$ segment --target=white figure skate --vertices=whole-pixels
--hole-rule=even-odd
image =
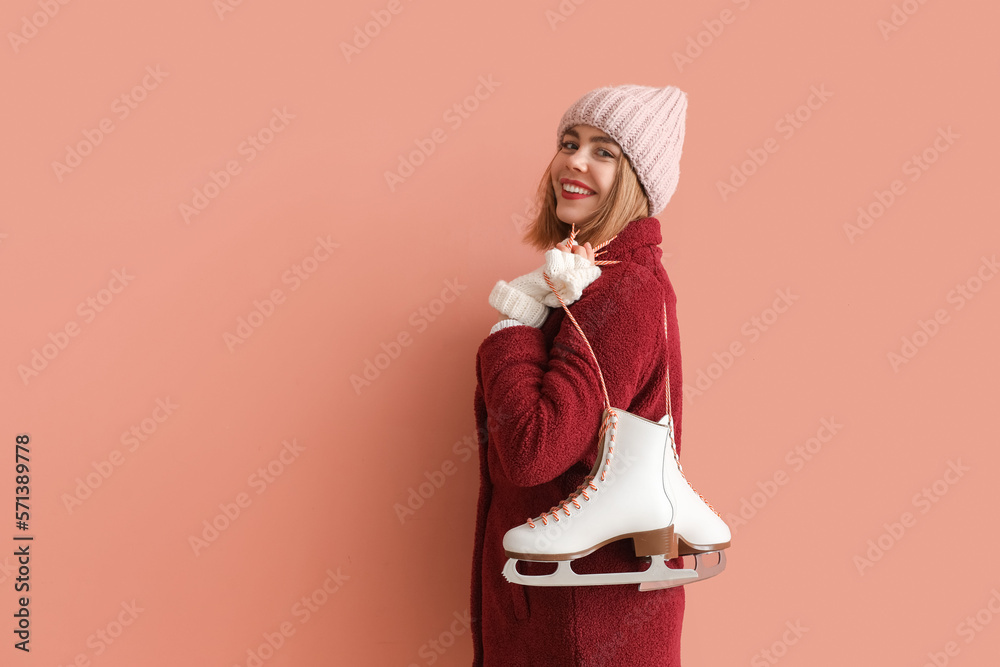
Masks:
[[[672,420],[669,413],[657,423],[617,408],[604,411],[604,435],[600,454],[589,476],[570,497],[544,514],[506,532],[503,543],[508,560],[502,573],[508,582],[525,585],[560,586],[624,584],[640,583],[639,590],[645,591],[683,585],[715,576],[724,570],[726,562],[723,550],[730,545],[731,535],[728,527],[687,482],[674,451]],[[589,554],[610,542],[631,537],[637,557],[652,557],[651,565],[645,571],[580,575],[572,570],[571,561]],[[543,575],[523,575],[515,569],[518,560],[558,562],[556,572]],[[666,566],[666,560],[685,555],[694,555],[695,569],[673,569]],[[718,552],[717,563],[704,565],[703,556]]]
[[[624,584],[639,583],[642,591],[674,587],[710,578],[722,572],[726,564],[724,549],[731,545],[731,532],[719,514],[696,492],[685,477],[676,452],[670,400],[669,367],[666,374],[666,413],[658,423],[611,406],[597,358],[586,337],[547,275],[542,274],[594,357],[604,397],[599,456],[586,480],[565,500],[542,515],[508,531],[502,541],[508,560],[502,572],[508,582],[525,585],[558,586]],[[571,561],[585,556],[612,542],[631,537],[637,558],[651,557],[650,567],[644,571],[580,575],[572,570]],[[542,575],[524,575],[516,570],[517,560],[557,562],[556,572]],[[669,569],[665,560],[692,554],[696,563],[694,569]],[[705,566],[703,556],[717,552],[718,562]],[[664,302],[664,331],[667,336],[666,306]]]

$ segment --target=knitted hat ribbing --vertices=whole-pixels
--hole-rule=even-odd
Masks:
[[[598,88],[586,93],[567,110],[560,121],[557,132],[557,145],[561,143],[565,130],[577,124],[591,125],[604,131],[617,142],[630,160],[649,201],[648,215],[653,216],[665,207],[676,189],[679,177],[679,164],[684,140],[687,94],[672,85],[660,88],[630,84]]]

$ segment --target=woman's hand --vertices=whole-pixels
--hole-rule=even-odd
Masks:
[[[546,252],[544,271],[552,283],[552,288],[558,293],[558,297],[551,290],[542,297],[541,301],[544,305],[557,308],[564,304],[568,305],[578,300],[582,295],[583,290],[601,275],[601,268],[595,264],[595,253],[590,242],[580,245],[570,246],[568,238]],[[562,296],[562,303],[558,298]]]
[[[530,326],[540,327],[546,318],[550,307],[559,308],[561,303],[545,282],[542,273],[546,272],[559,294],[567,305],[579,299],[583,290],[601,274],[600,268],[594,264],[595,256],[591,243],[571,246],[567,238],[547,251],[545,264],[529,274],[516,278],[509,283],[500,280],[491,292],[489,300],[498,313],[498,321],[506,319],[516,319]]]
[[[582,245],[578,245],[570,246],[568,239],[556,244],[555,248],[573,254],[577,254],[593,262],[595,261],[595,254],[590,242],[589,241]]]

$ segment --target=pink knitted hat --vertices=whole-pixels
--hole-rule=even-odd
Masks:
[[[585,124],[599,128],[615,140],[629,159],[649,200],[649,216],[653,216],[665,207],[676,189],[679,177],[679,164],[684,139],[687,94],[672,85],[660,88],[630,84],[598,88],[586,93],[565,112],[558,126],[557,144],[561,143],[565,130],[577,124]]]

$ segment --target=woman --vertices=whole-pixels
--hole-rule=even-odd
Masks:
[[[507,283],[499,281],[489,298],[501,315],[477,351],[475,409],[479,437],[481,482],[476,525],[471,602],[474,666],[679,666],[684,593],[682,587],[640,592],[637,585],[544,587],[509,584],[501,575],[506,558],[502,544],[505,532],[565,500],[585,479],[595,462],[604,400],[597,369],[584,341],[561,307],[546,284],[539,284],[540,270]],[[680,450],[682,381],[675,294],[661,262],[661,225],[653,215],[663,209],[676,189],[685,124],[687,95],[675,87],[625,85],[591,90],[566,111],[557,130],[558,149],[538,187],[543,205],[525,240],[546,253],[547,266],[561,265],[559,288],[599,361],[611,405],[656,422],[665,415],[665,376],[668,361],[676,447]],[[573,562],[578,574],[639,570],[631,540],[623,538]],[[526,562],[525,574],[546,572]],[[663,303],[666,307],[668,336],[664,340]]]

